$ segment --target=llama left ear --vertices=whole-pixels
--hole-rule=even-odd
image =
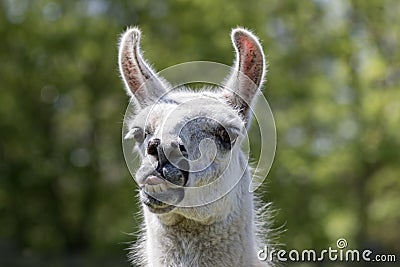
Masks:
[[[236,28],[231,32],[231,37],[236,53],[236,59],[233,70],[224,83],[223,95],[234,108],[238,109],[244,120],[248,122],[250,115],[250,110],[251,104],[258,90],[262,87],[266,66],[263,51],[257,37],[247,30],[242,28]]]
[[[136,99],[139,106],[143,108],[156,102],[166,91],[166,87],[158,76],[145,61],[140,50],[140,45],[141,31],[135,27],[127,30],[122,36],[119,47],[119,54],[118,59],[120,72],[126,88],[128,95]]]

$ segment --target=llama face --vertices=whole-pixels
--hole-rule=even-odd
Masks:
[[[218,100],[217,95],[211,95],[195,93],[186,93],[184,97],[179,93],[170,92],[158,104],[149,106],[141,110],[130,123],[128,138],[134,138],[136,142],[136,148],[142,159],[142,163],[136,174],[135,178],[140,188],[141,199],[153,212],[163,213],[172,209],[183,199],[185,191],[182,187],[200,187],[208,184],[222,177],[232,157],[232,153],[240,143],[245,128],[245,124],[236,111],[225,102]]]
[[[140,31],[134,28],[129,30],[122,36],[119,55],[120,70],[128,92],[135,102],[137,111],[128,124],[128,133],[125,138],[133,138],[136,142],[136,150],[141,156],[142,161],[135,178],[139,186],[141,200],[151,212],[160,214],[175,211],[184,214],[190,204],[204,198],[209,193],[226,190],[235,180],[231,177],[232,169],[238,168],[241,142],[249,122],[249,110],[256,91],[262,84],[265,66],[263,53],[256,38],[246,30],[238,29],[233,31],[232,38],[237,54],[235,68],[222,86],[214,89],[204,88],[196,93],[185,88],[169,89],[169,85],[154,73],[144,61],[139,49]],[[204,187],[211,184],[210,188],[197,195],[188,189]],[[186,203],[182,208],[181,203]]]

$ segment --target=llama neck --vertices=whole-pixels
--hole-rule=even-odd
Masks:
[[[255,266],[257,260],[255,235],[253,195],[248,190],[248,183],[238,183],[239,190],[233,190],[232,194],[237,193],[238,200],[237,207],[222,220],[206,225],[181,217],[179,221],[172,225],[167,225],[162,222],[158,216],[145,210],[146,232],[146,240],[143,248],[146,252],[146,260],[149,266]]]

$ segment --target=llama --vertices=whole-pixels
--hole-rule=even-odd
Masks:
[[[260,243],[262,237],[258,228],[261,219],[256,210],[257,202],[249,187],[252,179],[246,156],[240,147],[251,119],[251,104],[263,84],[266,67],[263,51],[257,37],[243,27],[232,30],[231,37],[236,53],[236,59],[233,70],[219,88],[213,89],[207,87],[194,91],[184,87],[173,90],[170,84],[154,72],[144,59],[140,50],[141,31],[137,27],[129,29],[122,35],[119,46],[119,68],[127,93],[135,104],[135,115],[129,120],[126,138],[133,138],[136,143],[135,148],[141,159],[141,164],[134,177],[139,187],[139,198],[142,204],[144,223],[141,237],[130,253],[132,264],[143,266],[271,266],[271,262],[262,262],[258,260],[257,251],[265,245]]]

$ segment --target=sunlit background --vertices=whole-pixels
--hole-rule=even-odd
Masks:
[[[269,61],[268,81],[263,91],[275,115],[278,136],[277,153],[266,187],[258,192],[278,210],[274,227],[284,226],[287,230],[280,240],[289,249],[323,249],[336,246],[337,238],[346,238],[350,248],[368,248],[377,253],[394,254],[400,259],[400,1],[381,1],[347,0],[282,1],[146,0],[106,0],[56,1],[2,0],[0,8],[0,266],[127,266],[126,249],[139,226],[138,206],[135,194],[136,187],[125,165],[121,143],[122,119],[128,102],[117,69],[117,45],[120,34],[129,25],[138,25],[144,33],[142,46],[146,56],[158,70],[186,61],[205,60],[231,64],[233,60],[233,50],[229,37],[230,28],[240,25],[253,30],[260,37]],[[328,266],[352,266],[350,263],[336,263]],[[327,262],[301,266],[327,266]]]

